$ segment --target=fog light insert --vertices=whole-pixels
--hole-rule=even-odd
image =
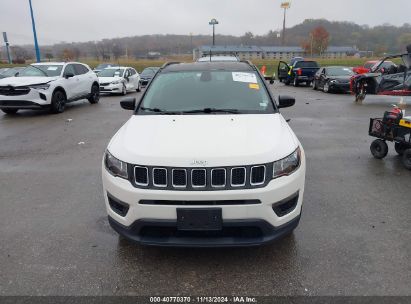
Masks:
[[[113,211],[123,217],[126,216],[127,213],[129,209],[129,205],[113,197],[111,194],[107,193],[108,201],[110,206]]]
[[[298,202],[299,194],[299,192],[298,192],[279,202],[273,204],[272,207],[277,216],[281,217],[286,215],[293,211],[296,207]]]

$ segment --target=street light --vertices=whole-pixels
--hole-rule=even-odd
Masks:
[[[286,26],[285,28],[286,22],[286,10],[290,8],[291,4],[290,1],[286,1],[281,3],[281,8],[284,9],[284,13],[283,26],[282,43],[283,47],[285,43],[285,36]]]
[[[36,55],[36,61],[39,62],[40,62],[40,52],[38,44],[36,30],[33,11],[31,0],[29,0],[30,12],[31,13],[32,25],[34,40],[34,44]]]
[[[219,24],[219,22],[214,18],[209,22],[210,23],[208,24],[213,26],[213,47],[215,44],[215,25]]]

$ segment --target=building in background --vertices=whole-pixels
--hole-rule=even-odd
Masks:
[[[195,60],[201,57],[208,56],[211,54],[217,56],[234,55],[243,60],[270,59],[283,60],[290,59],[294,57],[305,56],[309,55],[303,48],[294,46],[222,46],[218,45],[214,46],[209,46],[205,45],[193,50],[193,59]],[[343,58],[349,56],[354,56],[360,52],[356,47],[336,46],[329,46],[327,50],[323,53],[321,57],[326,58]]]

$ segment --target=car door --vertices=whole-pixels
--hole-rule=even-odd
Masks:
[[[80,80],[76,74],[76,71],[74,67],[74,64],[67,64],[65,67],[63,74],[63,86],[66,92],[67,100],[71,100],[77,98],[80,94],[81,90],[79,87]]]
[[[278,65],[278,69],[277,70],[279,80],[286,79],[288,76],[290,70],[290,66],[285,62],[284,61],[280,61]]]
[[[87,74],[89,70],[84,66],[81,64],[74,64],[74,68],[76,72],[76,74],[79,80],[78,83],[78,93],[81,97],[86,95],[90,93],[91,91],[91,84],[89,78]]]
[[[324,68],[321,68],[315,73],[313,81],[315,85],[318,89],[319,86],[319,83],[320,79],[323,69]]]
[[[133,88],[130,76],[131,76],[130,69],[126,69],[123,76],[125,80],[125,83],[127,91],[129,91],[133,90]]]
[[[322,89],[324,86],[324,85],[327,81],[327,70],[328,69],[324,68],[321,73],[319,79],[319,83],[318,87]]]
[[[130,71],[130,81],[132,84],[133,90],[136,90],[138,87],[140,79],[139,75],[136,71],[135,69],[131,68]]]

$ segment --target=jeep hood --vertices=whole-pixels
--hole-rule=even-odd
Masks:
[[[8,78],[0,79],[0,86],[9,86],[7,85],[16,86],[24,86],[38,84],[42,84],[50,82],[55,80],[59,77],[10,77]]]
[[[279,114],[211,115],[133,115],[127,123],[118,131],[109,144],[108,150],[117,158],[130,164],[187,167],[193,166],[193,161],[206,162],[205,166],[229,166],[259,164],[266,163],[281,159],[292,153],[298,147],[298,141],[283,117]]]

